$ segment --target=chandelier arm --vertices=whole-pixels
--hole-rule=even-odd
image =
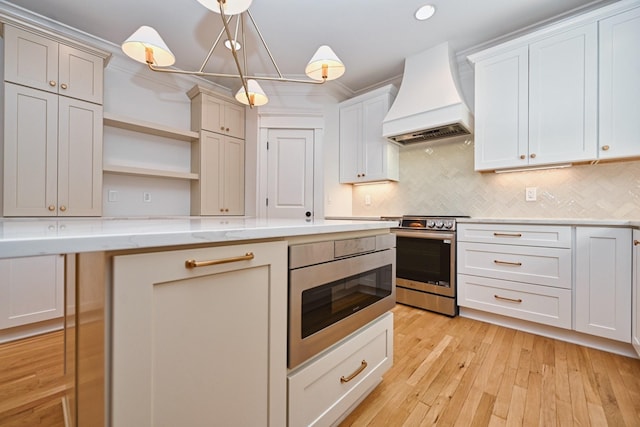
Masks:
[[[256,76],[245,76],[246,79],[260,80],[269,81],[276,81],[283,82],[298,83],[318,85],[324,84],[327,81],[325,77],[322,81],[310,79],[306,80],[300,79],[296,79],[288,78],[280,76],[280,77]]]
[[[249,107],[253,109],[253,107],[249,93],[247,83],[241,68],[237,53],[235,46],[235,43],[231,43],[231,50],[237,70],[243,86],[248,101],[249,99]],[[225,21],[225,16],[222,6],[220,12],[221,19],[228,39],[231,40],[231,35],[226,19]],[[217,0],[220,2],[221,0]]]
[[[211,57],[215,48],[216,48],[225,30],[222,28],[216,39],[212,45],[210,49],[199,70],[199,72],[203,72],[204,69]],[[227,21],[228,24],[234,16],[230,16]]]
[[[249,10],[246,10],[246,13],[249,17],[267,53],[280,78],[283,78],[283,76],[264,38],[252,15]]]

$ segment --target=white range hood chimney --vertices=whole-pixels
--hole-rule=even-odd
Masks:
[[[427,50],[406,58],[403,79],[397,96],[383,122],[383,136],[401,144],[405,144],[442,139],[471,133],[473,129],[473,117],[459,93],[454,72],[455,68],[447,41]]]

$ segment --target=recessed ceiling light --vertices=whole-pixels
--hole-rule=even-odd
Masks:
[[[435,12],[435,7],[432,5],[424,5],[417,10],[415,14],[416,19],[421,20],[426,20],[433,16]]]

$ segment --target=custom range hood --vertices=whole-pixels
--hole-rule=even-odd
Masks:
[[[470,134],[473,129],[473,117],[459,93],[455,78],[453,62],[447,42],[406,58],[402,82],[397,96],[383,122],[383,136],[401,144],[408,144],[441,139]]]

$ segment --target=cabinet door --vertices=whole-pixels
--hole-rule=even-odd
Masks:
[[[54,94],[16,85],[5,83],[4,166],[4,216],[53,216],[57,214],[57,174],[58,96]]]
[[[103,59],[90,54],[61,44],[59,47],[59,94],[99,104],[103,103]]]
[[[216,133],[203,131],[201,134],[200,141],[192,147],[198,154],[196,160],[199,165],[199,172],[200,176],[198,181],[193,183],[192,192],[192,215],[220,215],[224,214],[223,198],[222,187],[219,181],[221,175],[224,168],[223,150],[224,136]]]
[[[0,307],[0,329],[8,328],[51,319],[62,317],[64,313],[64,257],[59,255],[23,258],[7,259],[0,260]]]
[[[245,140],[234,138],[225,138],[222,148],[223,152],[220,158],[223,162],[220,166],[221,175],[219,179],[222,187],[224,215],[244,215],[244,152]]]
[[[44,38],[37,35],[8,25],[4,25],[5,59],[4,57],[5,80],[38,89],[54,93],[58,93],[58,43],[50,39]]]
[[[475,69],[475,170],[489,170],[528,165],[528,48],[524,46],[495,56],[477,63]]]
[[[576,248],[575,327],[577,331],[625,342],[631,342],[631,278],[632,272],[631,259],[631,230],[620,228],[604,228],[576,227]]]
[[[113,425],[122,426],[264,426],[280,427],[286,425],[287,246],[285,242],[270,242],[211,248],[120,256],[113,258],[113,344],[111,408]],[[242,257],[250,251],[255,258],[196,268],[185,268],[185,260],[226,260],[230,257]]]
[[[339,161],[340,165],[340,183],[352,183],[360,181],[361,169],[362,166],[360,162],[361,154],[362,128],[363,118],[362,103],[356,104],[340,108],[339,115],[339,123],[340,157]]]
[[[224,118],[225,134],[232,137],[241,139],[245,139],[245,107],[229,103],[225,103],[224,110]]]
[[[640,230],[633,230],[633,261],[632,294],[632,343],[637,353],[640,355]]]
[[[362,135],[362,176],[366,181],[375,180],[393,179],[398,180],[398,172],[397,168],[392,171],[389,170],[389,157],[397,155],[398,147],[390,143],[386,138],[382,137],[382,124],[390,105],[389,96],[384,95],[363,102],[362,109],[362,120],[363,124]]]
[[[591,160],[597,157],[597,27],[595,23],[576,28],[542,40],[530,45],[529,86],[530,107],[529,114],[529,165]]]
[[[62,216],[100,216],[102,209],[102,107],[91,103],[64,97],[59,97],[58,180],[58,214]]]
[[[599,158],[603,159],[640,156],[640,144],[637,139],[640,132],[640,121],[637,113],[640,109],[640,81],[638,77],[640,70],[640,50],[637,45],[640,38],[640,7],[600,21],[599,26],[600,33],[599,46],[600,59],[599,76],[600,101],[599,110],[599,143],[600,147]]]

